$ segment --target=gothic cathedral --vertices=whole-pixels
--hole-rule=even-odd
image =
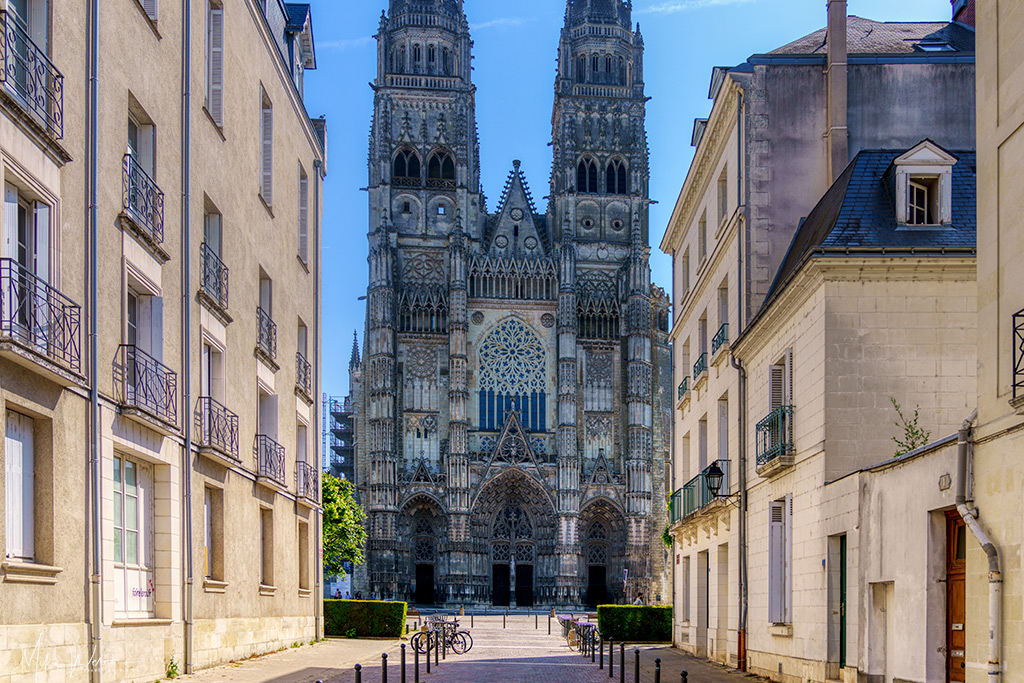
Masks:
[[[380,596],[430,605],[577,606],[632,601],[640,591],[648,602],[670,603],[668,555],[660,538],[666,523],[665,480],[671,436],[671,360],[668,346],[669,300],[650,283],[648,222],[649,200],[642,37],[631,21],[631,3],[620,0],[568,0],[558,54],[553,116],[550,204],[538,212],[519,161],[514,162],[496,209],[488,211],[481,184],[469,26],[461,0],[392,0],[379,25],[374,112],[369,155],[369,280],[357,465],[361,499],[368,512],[367,590]]]

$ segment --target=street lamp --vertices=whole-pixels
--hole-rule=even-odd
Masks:
[[[704,475],[711,498],[715,499],[719,498],[719,494],[724,476],[724,472],[715,461],[714,462],[705,470]]]

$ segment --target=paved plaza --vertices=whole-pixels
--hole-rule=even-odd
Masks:
[[[620,647],[616,645],[614,675],[609,678],[606,659],[604,668],[567,648],[556,620],[552,620],[552,635],[547,634],[547,615],[510,615],[504,623],[501,616],[475,617],[471,630],[475,645],[468,654],[457,656],[450,653],[427,673],[424,658],[420,662],[420,680],[424,683],[559,683],[635,683],[633,645],[625,648],[627,663],[624,680],[620,673]],[[230,682],[247,683],[355,683],[354,664],[362,665],[362,683],[382,683],[381,653],[388,654],[387,683],[401,683],[401,641],[331,639],[326,642],[220,667],[181,678],[186,681],[200,683]],[[688,683],[730,683],[752,678],[694,658],[662,645],[637,647],[641,652],[641,683],[655,683],[655,658],[662,659],[661,680],[665,683],[679,683],[681,670],[688,671]],[[412,649],[407,647],[406,682],[414,682]],[[463,627],[470,628],[470,616],[461,620]],[[417,619],[410,617],[410,624],[414,626]]]

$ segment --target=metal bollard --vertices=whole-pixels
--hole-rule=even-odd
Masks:
[[[434,643],[434,663],[435,667],[439,667],[439,654],[440,646],[437,641],[441,634],[435,634]]]
[[[535,630],[539,630],[539,615],[534,615],[535,617]]]
[[[548,620],[548,635],[551,635],[551,618],[549,613]]]
[[[360,664],[356,664],[354,668],[355,670],[355,683],[361,683],[361,670],[362,668]]]
[[[506,621],[507,613],[505,614],[503,614],[503,629],[506,628]]]
[[[614,640],[609,638],[608,663],[609,678],[613,678],[614,664]]]
[[[406,678],[406,644],[402,642],[401,647],[401,662],[400,683],[407,683]]]
[[[596,633],[592,633],[591,638],[590,649],[591,663],[595,663],[596,653]]]
[[[656,657],[655,662],[655,674],[654,683],[661,683],[661,659]]]
[[[382,653],[381,657],[382,661],[381,683],[387,683],[387,653]]]
[[[635,648],[634,651],[635,660],[634,673],[634,683],[640,683],[640,653],[639,649]]]
[[[431,670],[431,635],[428,631],[426,634],[426,673],[430,674]]]
[[[599,669],[603,670],[604,666],[604,642],[603,638],[599,645],[598,661],[599,665]]]
[[[625,683],[625,662],[624,643],[620,643],[620,683]]]
[[[686,670],[681,671],[681,682],[683,683],[687,683],[688,674]]]
[[[446,635],[442,635],[442,659],[446,661],[448,639]]]
[[[414,683],[419,683],[419,677],[420,673],[419,668],[419,649],[414,647]]]
[[[470,615],[471,617],[471,628],[475,627],[474,626],[474,614],[472,611]]]

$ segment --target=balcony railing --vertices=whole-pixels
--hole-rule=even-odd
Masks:
[[[669,516],[670,524],[673,524],[679,521],[683,518],[682,511],[682,489],[679,489],[672,493],[669,502]]]
[[[422,186],[422,179],[419,177],[399,177],[397,176],[392,178],[392,183],[395,187],[412,188],[417,188]]]
[[[708,354],[705,352],[700,355],[693,367],[693,377],[695,381],[704,373],[708,371]]]
[[[217,253],[204,242],[201,247],[202,265],[202,290],[209,298],[224,310],[228,309],[228,295],[229,271]]]
[[[157,185],[141,166],[138,160],[132,154],[125,154],[123,161],[123,208],[143,232],[157,244],[162,244],[164,237],[164,195]]]
[[[772,411],[769,415],[759,422],[756,428],[757,434],[757,463],[759,467],[767,464],[781,456],[792,455],[794,451],[793,428],[793,406],[780,406]]]
[[[140,409],[172,424],[176,424],[177,414],[176,374],[168,368],[136,346],[123,345],[119,347],[117,359],[114,366],[114,382],[119,402],[126,407]]]
[[[729,342],[728,333],[728,323],[724,323],[714,337],[712,341],[712,356],[721,348]]]
[[[80,372],[80,336],[81,316],[80,307],[53,287],[12,259],[0,259],[0,338],[9,338],[45,356],[59,365],[74,372]]]
[[[429,189],[456,189],[456,179],[427,178],[426,183],[426,187]]]
[[[301,353],[296,353],[296,387],[305,398],[312,399],[312,370],[311,365]]]
[[[8,90],[21,105],[46,128],[55,139],[63,138],[63,77],[41,48],[34,43],[26,30],[11,12],[0,10],[4,31],[4,43],[3,48],[4,60],[3,79]]]
[[[285,479],[285,449],[270,437],[265,435],[256,435],[254,449],[257,476],[270,480],[282,488],[286,488]]]
[[[686,394],[689,390],[689,377],[684,377],[678,386],[677,400],[682,400]]]
[[[319,503],[320,498],[319,491],[319,472],[317,468],[305,462],[298,462],[296,472],[298,495],[306,499],[315,503]]]
[[[706,475],[710,466],[689,482],[682,488],[682,518],[688,517],[708,506],[715,500],[708,485]],[[729,460],[718,460],[717,464],[723,473],[719,495],[726,495],[729,490]]]
[[[1024,398],[1024,309],[1013,316],[1014,329],[1014,363],[1013,394],[1014,400]]]
[[[234,460],[239,461],[238,422],[238,416],[211,397],[199,397],[194,417],[194,424],[199,446],[214,449]]]
[[[277,330],[276,325],[268,313],[262,307],[258,307],[257,311],[258,321],[258,349],[267,356],[270,360],[276,360],[277,350]]]

